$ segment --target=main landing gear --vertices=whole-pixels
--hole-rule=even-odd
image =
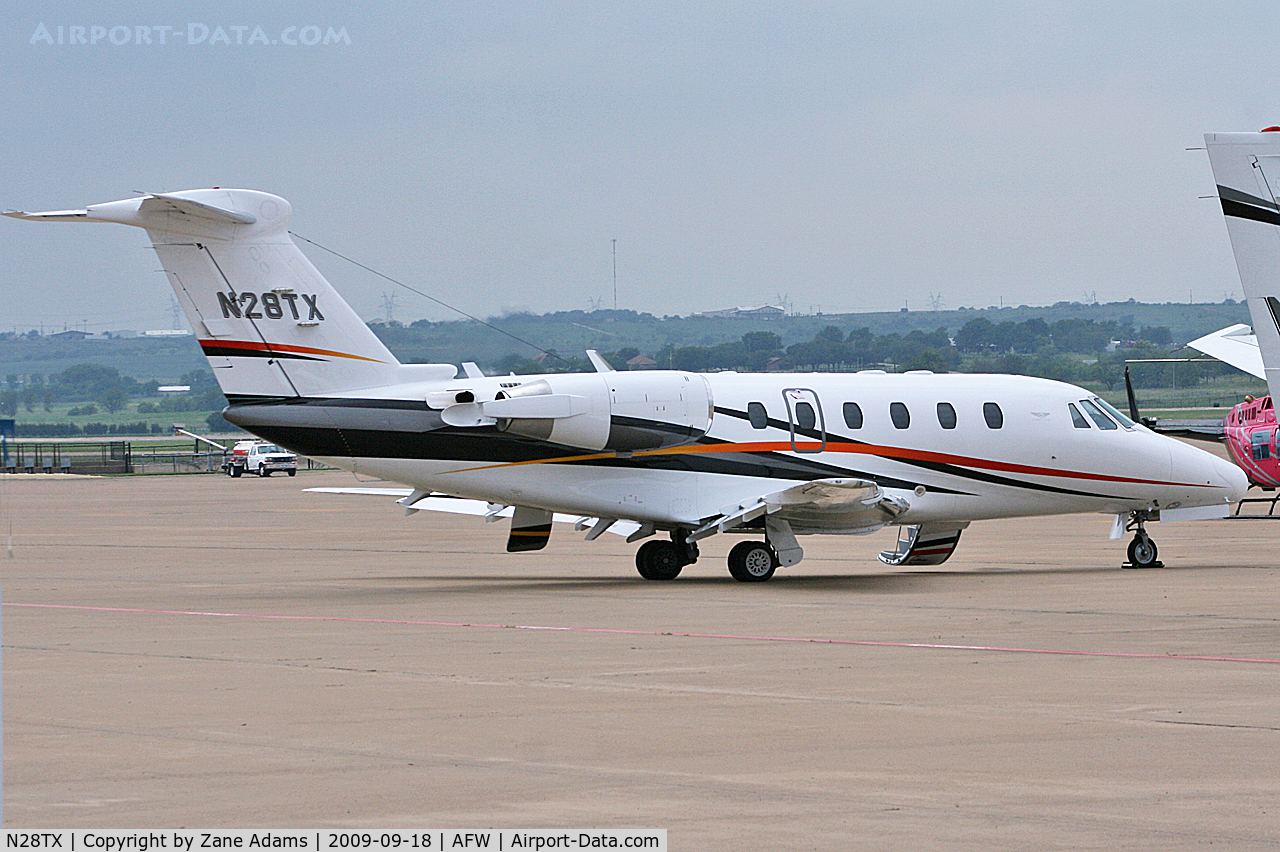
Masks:
[[[636,564],[638,572],[644,579],[665,581],[674,580],[685,566],[694,563],[698,557],[697,544],[687,542],[684,529],[673,532],[671,540],[651,540],[643,544],[636,552]],[[731,576],[740,582],[764,582],[770,579],[781,564],[777,551],[766,541],[741,541],[733,547],[728,556],[728,565]]]
[[[637,570],[644,579],[666,581],[675,579],[685,565],[694,563],[698,557],[697,544],[686,542],[686,532],[682,530],[675,530],[670,541],[652,540],[643,544],[636,552],[636,562]]]
[[[728,556],[728,564],[729,570],[734,579],[740,582],[765,582],[772,577],[780,563],[777,553],[766,541],[741,541],[733,547]]]
[[[1128,562],[1123,566],[1134,568],[1150,568],[1163,567],[1163,563],[1158,560],[1158,548],[1145,529],[1145,525],[1150,516],[1147,510],[1138,510],[1130,513],[1130,517],[1126,524],[1126,531],[1134,530],[1135,534],[1127,549]]]

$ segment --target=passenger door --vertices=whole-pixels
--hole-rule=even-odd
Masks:
[[[811,389],[803,388],[785,388],[782,392],[786,405],[789,423],[790,439],[792,450],[799,453],[817,453],[825,450],[826,444],[825,419],[817,393]]]

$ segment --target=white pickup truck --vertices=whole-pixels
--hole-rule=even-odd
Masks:
[[[222,469],[231,477],[238,477],[247,472],[263,477],[270,476],[271,472],[282,471],[293,477],[297,470],[297,456],[270,443],[259,441],[240,441],[234,445],[230,458],[222,465]]]

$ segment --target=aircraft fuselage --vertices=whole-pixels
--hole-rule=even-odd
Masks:
[[[1223,503],[1236,491],[1230,464],[1201,451],[1133,424],[1100,407],[1095,395],[1065,383],[1018,376],[945,374],[690,374],[656,371],[647,375],[704,379],[708,394],[694,393],[710,417],[683,409],[679,417],[626,417],[630,449],[560,443],[511,432],[510,424],[449,425],[455,417],[428,403],[442,395],[489,401],[508,387],[565,379],[563,375],[460,379],[431,386],[379,389],[377,399],[354,394],[322,399],[240,400],[226,411],[228,419],[291,450],[366,475],[405,483],[421,489],[504,504],[534,505],[561,512],[649,521],[661,527],[689,526],[759,493],[820,479],[851,478],[873,481],[911,506],[897,522],[907,524],[1083,512],[1113,513]],[[616,400],[617,384],[637,374],[601,373],[588,376]],[[606,431],[619,435],[616,414]]]

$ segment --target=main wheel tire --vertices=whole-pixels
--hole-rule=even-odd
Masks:
[[[1138,535],[1134,537],[1128,547],[1127,553],[1130,564],[1136,568],[1150,568],[1157,564],[1158,549],[1154,541],[1147,536]]]
[[[679,549],[672,541],[654,540],[645,543],[636,551],[636,564],[638,572],[646,580],[666,581],[675,579],[680,573],[684,564],[681,559]]]
[[[731,574],[738,582],[764,582],[770,579],[780,563],[775,552],[767,543],[758,541],[743,541],[733,547],[728,556],[728,566]]]

